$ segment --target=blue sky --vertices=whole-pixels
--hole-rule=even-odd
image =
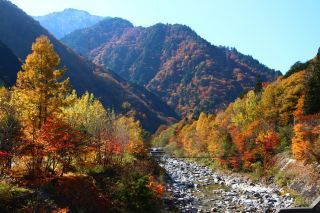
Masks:
[[[63,10],[65,8],[73,8],[85,10],[93,14],[104,16],[121,17],[127,19],[137,26],[149,26],[159,22],[166,23],[178,23],[188,25],[193,29],[201,36],[213,44],[234,47],[241,52],[252,56],[271,68],[277,69],[285,73],[293,63],[299,60],[305,61],[315,56],[320,45],[320,0],[26,0],[13,0],[11,1],[31,15],[43,15],[51,12]]]

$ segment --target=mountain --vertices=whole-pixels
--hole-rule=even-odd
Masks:
[[[34,16],[33,18],[38,21],[39,21],[41,25],[52,33],[55,37],[59,39],[67,34],[68,34],[78,29],[89,27],[104,19],[104,17],[96,16],[89,13],[85,11],[73,9],[68,8],[60,12],[58,12],[50,13],[50,14],[42,16]]]
[[[125,79],[143,86],[158,95],[168,104],[177,110],[180,114],[185,115],[191,112],[198,114],[200,111],[213,112],[225,106],[236,98],[245,90],[254,86],[257,79],[264,81],[271,81],[282,74],[267,67],[251,57],[240,53],[235,49],[212,45],[187,26],[176,24],[159,24],[149,27],[135,27],[128,21],[118,18],[106,19],[89,28],[78,30],[65,36],[61,41],[83,56],[104,67],[108,67]]]
[[[67,45],[71,47],[78,53],[83,56],[89,56],[90,51],[96,49],[106,41],[115,40],[124,34],[127,30],[134,29],[133,24],[126,20],[119,18],[113,18],[108,20],[108,19],[104,20],[89,28],[76,30],[62,39]]]
[[[7,46],[0,41],[0,84],[3,85],[3,84],[7,86],[12,85],[13,85],[16,80],[16,74],[21,68],[21,63],[19,60],[12,52]]]
[[[129,84],[117,75],[109,71],[104,70],[74,53],[70,48],[68,48],[60,42],[37,22],[9,1],[0,0],[0,39],[10,50],[23,61],[30,52],[32,44],[39,35],[46,35],[50,39],[54,46],[56,51],[61,58],[62,65],[67,67],[66,75],[70,78],[71,85],[81,94],[87,91],[94,93],[96,97],[99,97],[104,105],[114,109],[118,112],[126,113],[129,109],[124,109],[122,105],[131,105],[130,109],[136,111],[136,116],[141,122],[144,128],[150,131],[154,131],[162,124],[166,124],[171,120],[178,118],[174,111],[170,108],[156,96],[152,94],[145,89],[135,84]]]

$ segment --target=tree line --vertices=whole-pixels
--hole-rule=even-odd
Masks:
[[[269,83],[262,83],[253,90],[249,91],[241,97],[238,98],[225,109],[215,114],[209,114],[201,113],[199,117],[195,120],[192,115],[170,127],[160,129],[152,141],[155,146],[164,146],[166,150],[176,155],[193,156],[209,156],[215,158],[214,162],[222,167],[231,169],[251,172],[258,171],[262,172],[272,167],[274,163],[274,156],[279,153],[286,151],[298,160],[320,163],[320,122],[319,114],[320,74],[319,55],[312,60],[308,62],[298,70],[295,64],[287,76],[279,77],[276,81]]]

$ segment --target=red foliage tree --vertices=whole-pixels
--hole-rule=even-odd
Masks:
[[[149,176],[148,181],[147,187],[154,192],[157,197],[161,197],[163,194],[165,190],[165,187],[161,184],[156,182],[155,178],[153,177],[155,176]]]
[[[56,168],[60,163],[61,169],[61,176],[69,166],[70,167],[73,155],[75,154],[78,147],[76,143],[80,140],[80,132],[73,129],[66,123],[58,119],[52,117],[47,119],[42,127],[39,132],[37,140],[37,144],[42,147],[42,153],[45,158],[45,171],[46,175],[50,171],[54,173]]]

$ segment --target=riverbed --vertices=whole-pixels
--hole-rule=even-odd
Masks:
[[[182,212],[255,212],[275,212],[277,209],[291,207],[294,203],[294,199],[288,194],[281,193],[278,189],[262,185],[262,184],[253,182],[248,179],[219,173],[212,169],[184,159],[180,159],[165,157],[163,157],[160,162],[160,166],[166,170],[169,180],[166,187],[167,192],[171,194],[174,204]]]

